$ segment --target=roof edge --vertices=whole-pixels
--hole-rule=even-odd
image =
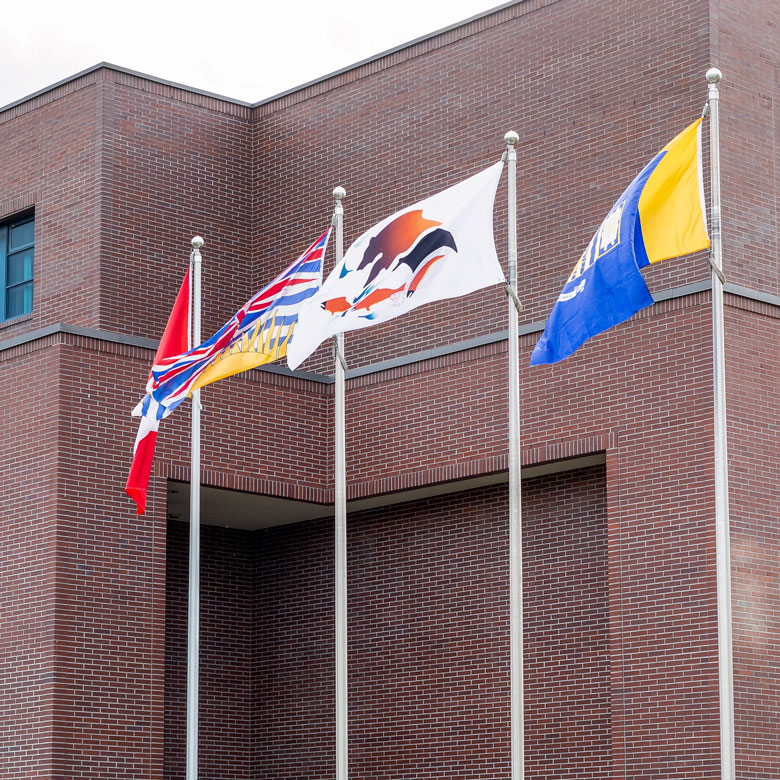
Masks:
[[[143,79],[148,81],[239,106],[252,109],[266,105],[374,62],[482,19],[490,16],[512,6],[528,2],[528,0],[510,0],[495,7],[388,49],[309,81],[255,102],[247,102],[190,86],[103,61],[0,107],[2,113],[101,69],[106,69]]]
[[[250,103],[172,81],[103,61],[72,75],[3,106],[0,106],[0,114],[76,80],[102,69],[110,70],[162,85],[218,100],[231,104],[249,108],[253,108],[256,104]]]
[[[401,51],[437,37],[492,15],[512,6],[521,4],[529,0],[510,0],[497,6],[452,24],[403,43],[304,83],[288,89],[252,104],[251,108],[257,108],[329,80]]]

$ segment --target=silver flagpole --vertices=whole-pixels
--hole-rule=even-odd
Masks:
[[[727,438],[725,392],[724,305],[723,294],[720,170],[719,141],[719,93],[718,86],[723,74],[716,68],[707,70],[710,123],[711,183],[711,208],[710,212],[713,320],[715,477],[716,567],[717,582],[721,765],[721,780],[734,780],[735,775],[731,598],[730,535],[729,524]]]
[[[510,653],[511,747],[511,780],[524,780],[524,699],[522,553],[521,494],[520,440],[519,423],[519,344],[518,313],[522,308],[517,295],[516,176],[516,145],[519,139],[518,133],[510,131],[505,136],[508,171],[508,241],[509,281],[507,288],[509,303],[509,478],[510,583]]]
[[[197,780],[198,772],[198,695],[199,673],[200,545],[200,389],[192,392],[191,472],[190,495],[189,585],[188,612],[187,718],[186,741],[186,780]],[[201,260],[200,249],[205,242],[200,236],[192,238],[191,262],[193,291],[192,304],[193,345],[201,344]]]
[[[335,426],[334,437],[335,459],[335,592],[336,710],[336,780],[348,780],[348,734],[347,637],[346,524],[345,412],[345,379],[344,338],[343,333],[335,337]],[[343,256],[343,198],[347,195],[343,187],[337,187],[332,191],[335,200],[333,221],[335,228],[335,264],[339,265]]]

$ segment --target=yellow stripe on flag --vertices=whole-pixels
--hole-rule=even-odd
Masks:
[[[700,127],[702,120],[698,119],[670,142],[662,151],[666,152],[644,186],[638,205],[643,239],[649,262],[653,263],[694,252],[710,246],[704,213],[700,152]]]
[[[285,356],[289,333],[280,348],[278,341],[283,325],[279,325],[276,344],[272,344],[276,315],[275,312],[270,322],[260,323],[251,334],[243,334],[239,341],[232,343],[202,373],[193,386],[194,390],[219,380],[274,361]]]
[[[216,361],[208,366],[194,384],[192,390],[197,389],[219,380],[236,374],[274,361],[279,356],[264,354],[251,350],[247,352],[236,352]]]

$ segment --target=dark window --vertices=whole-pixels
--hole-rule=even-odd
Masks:
[[[30,214],[3,222],[0,227],[0,322],[32,312],[33,299],[34,216]]]

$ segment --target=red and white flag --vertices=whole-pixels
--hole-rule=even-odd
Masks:
[[[136,409],[141,418],[134,449],[134,455],[125,489],[126,493],[136,502],[139,515],[144,514],[149,480],[160,419],[164,416],[165,409],[148,394]],[[158,364],[161,360],[187,351],[190,345],[190,273],[188,269],[176,299],[155,357],[153,363]]]
[[[504,163],[500,162],[474,176],[390,216],[367,231],[350,246],[342,261],[331,273],[318,293],[311,297],[301,309],[295,335],[287,350],[288,366],[295,370],[327,337],[389,320],[428,302],[461,296],[505,280],[496,252],[493,237],[493,203]]]

